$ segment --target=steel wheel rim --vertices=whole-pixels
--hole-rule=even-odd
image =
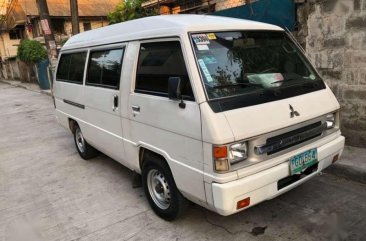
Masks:
[[[154,202],[159,208],[164,210],[169,208],[171,200],[170,189],[167,181],[165,177],[162,173],[155,169],[151,169],[148,174],[147,177],[147,185],[150,196]]]
[[[78,148],[80,152],[84,153],[85,151],[85,140],[82,134],[80,129],[78,128],[77,127],[75,135],[77,147]]]

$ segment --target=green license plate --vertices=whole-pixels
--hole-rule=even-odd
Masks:
[[[317,149],[312,149],[294,156],[290,158],[290,169],[291,175],[300,173],[307,168],[317,163],[318,161]]]

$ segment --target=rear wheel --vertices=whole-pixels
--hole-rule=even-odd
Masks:
[[[98,155],[98,151],[87,143],[86,140],[85,140],[80,128],[78,125],[76,125],[74,133],[74,138],[75,144],[79,154],[83,159],[87,160],[92,158]]]
[[[142,170],[143,185],[145,193],[150,205],[155,213],[160,217],[166,220],[170,221],[175,219],[184,213],[188,205],[188,201],[184,198],[177,188],[168,165],[160,159],[155,157],[151,157],[148,161],[144,163]]]

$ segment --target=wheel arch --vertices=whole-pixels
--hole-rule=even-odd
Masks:
[[[168,155],[165,153],[160,152],[155,150],[152,150],[144,146],[141,146],[139,149],[139,162],[140,170],[142,170],[142,168],[145,162],[148,161],[149,157],[154,157],[162,162],[163,162],[169,167],[170,171],[172,171],[168,161],[169,159]]]
[[[152,208],[157,215],[166,220],[169,221],[173,220],[182,215],[188,207],[189,203],[185,197],[182,194],[178,187],[176,182],[175,177],[169,164],[167,160],[168,160],[163,153],[158,153],[149,149],[150,148],[140,147],[139,153],[141,169],[146,171],[142,173],[142,181],[144,189],[145,194]],[[162,203],[168,202],[168,206],[165,208],[160,206],[161,202],[157,200],[163,199],[158,197],[154,193],[160,191],[151,191],[156,189],[157,187],[150,185],[153,185],[151,181],[151,171],[154,172],[163,173],[163,175],[159,174],[163,179],[161,183],[166,183],[160,186],[169,186],[160,189],[165,193],[161,195],[164,197]],[[151,160],[152,166],[144,164],[150,159]],[[167,197],[166,192],[169,192],[171,196]]]
[[[78,125],[77,121],[71,118],[68,118],[69,126],[70,131],[73,133],[75,133],[76,127],[77,125],[78,127]]]

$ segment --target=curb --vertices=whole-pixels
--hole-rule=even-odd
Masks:
[[[47,95],[51,97],[52,97],[52,93],[47,91],[48,90],[40,90],[40,93]]]
[[[366,170],[359,169],[353,166],[347,165],[341,163],[337,163],[333,165],[332,165],[322,172],[327,173],[340,177],[353,181],[361,183],[366,184]]]
[[[41,90],[32,89],[27,87],[20,84],[18,84],[12,83],[2,79],[0,79],[0,82],[16,87],[18,87],[31,91],[47,95],[51,97],[52,97],[52,95],[51,91],[43,90],[39,89]]]

